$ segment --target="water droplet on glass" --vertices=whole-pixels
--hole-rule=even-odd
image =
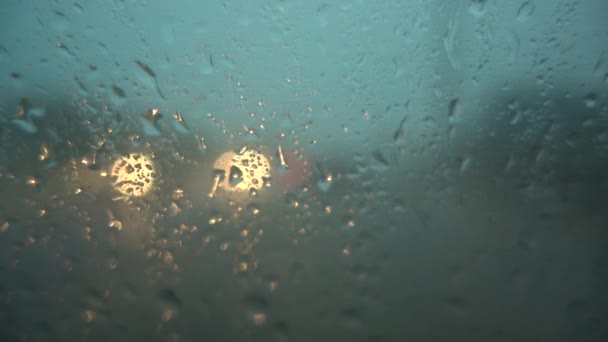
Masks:
[[[448,111],[448,120],[451,125],[460,121],[460,108],[461,106],[459,98],[454,98],[449,102]]]
[[[158,297],[162,312],[161,315],[162,320],[167,321],[171,320],[176,317],[179,312],[181,305],[181,301],[174,291],[171,289],[164,289],[159,292]]]
[[[110,257],[106,262],[106,266],[108,270],[115,270],[118,266],[118,259],[117,259],[114,257]]]
[[[210,218],[208,222],[211,226],[212,225],[222,222],[222,217],[220,216],[214,216]]]
[[[98,170],[99,168],[98,164],[97,163],[97,151],[96,149],[92,149],[92,150],[85,154],[81,160],[81,163],[91,170]]]
[[[179,199],[183,198],[184,194],[184,193],[183,189],[176,189],[173,191],[172,198],[176,200]]]
[[[519,8],[517,12],[517,18],[518,20],[523,22],[527,20],[533,13],[535,9],[535,5],[533,1],[525,1]]]
[[[81,318],[87,323],[94,321],[97,315],[97,314],[95,311],[91,310],[83,310],[81,314]]]
[[[172,202],[167,209],[167,212],[169,216],[175,216],[181,212],[181,208],[174,202]]]
[[[10,223],[8,221],[0,220],[0,232],[6,232],[10,227]]]
[[[459,169],[461,173],[462,173],[466,172],[469,168],[471,163],[471,159],[467,157],[461,158],[460,165]]]
[[[260,209],[255,205],[250,205],[249,208],[250,212],[254,215],[258,215],[260,213]]]
[[[240,168],[233,166],[230,169],[229,184],[234,187],[236,187],[239,183],[243,181],[243,173]]]
[[[111,211],[107,210],[108,224],[107,223],[108,228],[120,230],[122,229],[122,222],[115,217],[112,213]]]
[[[122,222],[118,220],[111,220],[108,224],[108,226],[109,228],[113,228],[118,230],[122,230]]]
[[[362,324],[361,317],[361,313],[359,309],[353,307],[349,307],[342,310],[342,317],[344,321],[343,322],[346,328],[351,329],[358,329],[361,325]]]
[[[30,176],[26,178],[26,184],[32,187],[38,187],[39,185],[39,181],[35,178]]]
[[[484,15],[486,11],[484,8],[486,3],[486,0],[472,0],[471,3],[468,8],[470,13],[474,16],[476,17],[480,17]]]
[[[43,144],[40,148],[39,159],[40,161],[44,161],[48,159],[49,157],[49,150],[47,146]]]
[[[583,102],[587,108],[595,108],[597,105],[597,95],[593,92],[588,94],[583,98]]]
[[[254,312],[251,314],[251,318],[253,322],[256,326],[260,326],[264,325],[267,321],[267,316],[265,313],[259,312]]]
[[[252,197],[257,197],[259,194],[257,190],[253,188],[252,187],[249,191],[249,196]]]

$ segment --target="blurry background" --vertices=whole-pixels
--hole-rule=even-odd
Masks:
[[[453,1],[186,1],[3,1],[0,7],[0,335],[1,341],[406,341],[605,341],[608,337],[608,105],[606,101],[608,82],[608,2],[603,0]],[[212,197],[215,160],[226,151],[256,150],[269,158],[275,172],[280,160],[277,146],[306,154],[314,174],[304,185],[285,189],[271,180],[258,191],[240,193],[220,190]],[[140,197],[121,193],[115,172],[118,162],[138,153],[151,162],[150,190]]]

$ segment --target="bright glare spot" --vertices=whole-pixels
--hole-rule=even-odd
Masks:
[[[255,325],[259,326],[264,324],[267,320],[267,316],[263,313],[253,313],[252,315],[252,319]]]
[[[26,184],[32,186],[37,186],[39,184],[36,178],[32,177],[28,177],[26,180]]]
[[[108,223],[108,227],[111,228],[117,229],[118,230],[122,230],[122,222],[118,220],[114,219]]]
[[[151,190],[155,181],[156,175],[154,163],[149,156],[137,153],[133,153],[122,157],[115,161],[112,167],[111,174],[114,180],[114,188],[122,194],[128,196],[133,196],[138,197],[143,196]]]
[[[264,185],[266,179],[270,178],[270,163],[266,156],[255,150],[244,148],[237,153],[231,151],[223,154],[218,158],[214,164],[214,168],[217,172],[213,182],[213,188],[210,194],[211,198],[217,189],[222,189],[230,191],[248,191],[251,189],[261,189]]]

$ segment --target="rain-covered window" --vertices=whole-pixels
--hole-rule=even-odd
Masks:
[[[255,1],[65,0],[43,1],[3,0],[0,6],[0,341],[608,341],[608,2],[604,0],[444,0],[330,1],[266,0]]]

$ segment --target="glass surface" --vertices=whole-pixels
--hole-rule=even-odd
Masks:
[[[608,1],[524,0],[256,1],[162,1],[148,0],[78,1],[3,1],[0,5],[0,341],[608,341],[608,90]]]

